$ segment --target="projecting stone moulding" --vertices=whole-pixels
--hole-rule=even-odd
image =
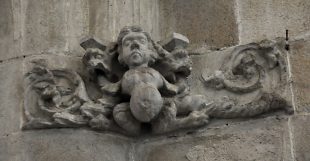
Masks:
[[[294,112],[285,94],[287,89],[287,75],[285,55],[278,42],[264,41],[258,44],[250,44],[236,47],[217,63],[217,59],[208,59],[212,64],[221,63],[218,69],[212,70],[205,68],[193,72],[199,75],[193,82],[198,80],[204,87],[198,93],[195,89],[195,83],[191,83],[187,78],[191,76],[192,69],[197,69],[198,63],[193,64],[186,47],[190,42],[185,36],[175,33],[165,40],[160,42],[154,42],[150,35],[137,26],[129,26],[122,29],[116,42],[107,44],[92,37],[82,41],[81,45],[86,51],[82,61],[87,72],[83,77],[79,70],[52,68],[47,60],[37,59],[30,60],[33,66],[25,75],[25,92],[23,129],[59,128],[57,127],[70,128],[88,127],[95,130],[104,131],[111,131],[127,135],[134,136],[149,132],[149,133],[160,134],[188,128],[196,128],[207,125],[214,118],[228,118],[251,117],[278,109],[283,109],[290,113]],[[216,98],[214,93],[220,93]]]

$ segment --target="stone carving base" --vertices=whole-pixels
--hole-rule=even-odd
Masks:
[[[22,129],[32,129],[64,127],[68,128],[87,127],[100,131],[110,131],[132,136],[140,135],[148,131],[154,134],[159,134],[177,131],[181,129],[192,129],[209,124],[212,119],[243,118],[253,117],[271,111],[282,109],[290,113],[294,112],[284,93],[287,87],[286,63],[279,42],[263,41],[258,44],[250,44],[236,47],[216,56],[222,58],[217,62],[208,60],[209,55],[202,56],[203,65],[207,64],[203,71],[195,66],[191,77],[192,61],[185,48],[188,43],[187,38],[179,34],[174,34],[161,44],[155,43],[140,27],[125,27],[120,33],[117,44],[105,45],[100,43],[97,39],[91,38],[83,41],[81,45],[86,51],[82,61],[88,72],[83,79],[77,71],[66,69],[50,68],[48,61],[37,59],[31,60],[32,68],[26,75],[26,84],[24,108],[25,121]],[[193,55],[194,65],[198,62]],[[192,87],[188,83],[198,85]],[[200,90],[194,90],[197,86]]]

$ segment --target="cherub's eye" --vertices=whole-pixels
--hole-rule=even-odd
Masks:
[[[102,55],[96,55],[95,58],[98,59],[102,59]]]
[[[145,44],[148,42],[144,39],[140,39],[140,43]]]
[[[125,46],[129,46],[130,45],[130,41],[126,40],[128,41],[126,41],[122,44]]]

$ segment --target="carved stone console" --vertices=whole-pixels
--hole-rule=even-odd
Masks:
[[[192,86],[187,79],[191,74],[193,63],[186,48],[189,42],[185,36],[175,33],[164,41],[155,42],[148,33],[136,26],[123,27],[116,41],[108,44],[102,43],[94,38],[88,38],[80,44],[87,51],[81,60],[88,72],[87,76],[81,77],[78,71],[66,69],[52,69],[39,60],[33,60],[33,67],[25,76],[25,85],[24,118],[23,129],[30,129],[68,127],[72,128],[85,127],[102,131],[111,131],[128,135],[137,135],[148,132],[158,134],[189,128],[195,128],[207,125],[214,118],[228,118],[251,117],[277,109],[284,109],[290,113],[293,111],[286,97],[281,94],[287,83],[286,62],[282,52],[275,43],[267,41],[256,44],[250,44],[237,47],[228,54],[218,70],[210,72],[200,71],[199,81],[203,84],[206,91],[224,91],[221,98],[211,98],[208,94],[191,92]],[[252,98],[245,102],[239,101],[238,98],[251,93]],[[94,88],[89,88],[91,83]]]

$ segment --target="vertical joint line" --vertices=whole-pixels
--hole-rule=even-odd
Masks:
[[[234,2],[234,11],[235,19],[237,27],[238,44],[242,43],[241,42],[241,37],[240,33],[241,35],[242,25],[241,27],[240,12],[239,2],[240,1],[236,0]]]
[[[291,91],[291,95],[292,99],[291,97],[292,106],[294,110],[295,113],[296,111],[295,97],[294,94],[293,85],[292,70],[291,72],[292,68],[291,70],[290,55],[288,51],[286,53],[287,60],[288,76],[290,91]]]
[[[288,129],[289,133],[290,145],[290,149],[292,160],[292,161],[296,161],[295,157],[294,148],[294,140],[293,142],[294,138],[292,130],[291,119],[290,117],[288,120]]]
[[[285,44],[285,48],[288,52],[289,48],[289,44],[288,39],[289,41],[288,33],[288,29],[286,29],[286,37],[285,41],[286,39]]]

